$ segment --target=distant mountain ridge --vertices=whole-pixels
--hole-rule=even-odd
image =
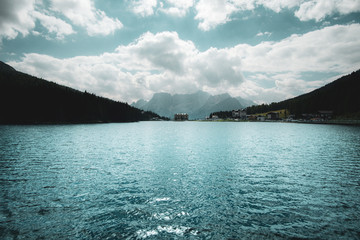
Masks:
[[[153,118],[159,118],[159,116],[150,112],[145,112],[136,108],[132,107],[125,103],[118,102],[92,94],[80,91],[19,72],[10,66],[0,61],[0,124],[21,124],[66,123],[87,123],[110,122],[129,122],[145,120],[149,120]]]
[[[251,105],[256,105],[252,101],[243,99],[240,97],[235,98],[226,93],[218,95],[211,95],[208,93],[203,91],[199,91],[191,94],[178,94],[172,95],[168,93],[156,93],[149,102],[141,99],[131,104],[133,106],[147,111],[151,111],[166,117],[173,118],[174,114],[179,113],[185,113],[189,114],[189,119],[201,119],[205,118],[212,112],[223,110],[230,110],[243,108],[247,107]]]

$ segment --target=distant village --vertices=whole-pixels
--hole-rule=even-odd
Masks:
[[[308,114],[304,114],[299,118],[295,118],[295,115],[292,115],[288,109],[284,109],[262,113],[252,114],[247,114],[246,109],[232,110],[234,111],[213,113],[204,120],[209,121],[278,121],[297,122],[301,121],[312,122],[322,122],[330,120],[333,118],[333,111],[329,111],[321,110],[316,113]],[[189,115],[186,113],[178,113],[174,115],[174,121],[185,121],[189,120]]]
[[[251,114],[247,114],[246,109],[235,110],[231,111],[231,116],[226,117],[225,119],[220,117],[216,114],[212,114],[206,119],[209,121],[220,120],[243,121],[281,121],[296,122],[300,121],[319,122],[331,120],[333,116],[333,111],[329,111],[321,110],[314,114],[304,114],[299,118],[295,118],[295,115],[291,114],[288,109],[284,109],[273,111],[262,113]]]

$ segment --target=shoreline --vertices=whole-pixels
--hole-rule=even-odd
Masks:
[[[270,123],[289,123],[310,124],[318,124],[337,125],[360,126],[360,120],[334,120],[322,121],[300,120],[295,120],[291,121],[279,120],[257,121],[245,120],[223,119],[218,119],[216,120],[196,120],[178,121],[170,120],[170,122],[239,122],[237,123],[245,122],[249,122],[257,123],[255,122]],[[24,122],[4,123],[0,123],[0,126],[10,125],[21,125],[25,126],[34,125],[64,125],[93,124],[97,124],[120,123],[125,123],[148,122],[160,122],[162,121],[149,120],[145,121],[126,121],[122,122],[102,121],[88,121],[80,122],[82,121],[72,122]]]
[[[191,120],[189,121],[209,122],[255,122],[274,123],[291,123],[310,124],[319,124],[338,125],[358,126],[360,126],[360,120],[338,120],[318,121],[296,120],[290,121],[278,120],[260,121],[240,120],[223,119],[219,119],[217,120]]]

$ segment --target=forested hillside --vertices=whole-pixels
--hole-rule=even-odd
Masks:
[[[360,117],[360,70],[357,71],[345,76],[309,93],[290,99],[276,103],[266,104],[249,107],[247,109],[247,114],[252,114],[273,111],[281,109],[288,109],[291,114],[298,116],[304,113],[316,113],[321,110],[333,111],[334,116],[351,117]]]
[[[51,82],[34,77],[17,71],[3,62],[0,62],[0,124],[20,124],[43,123],[83,123],[106,122],[128,122],[145,120],[149,120],[155,117],[160,117],[152,112],[144,112],[125,103],[118,102],[92,94],[80,91]]]

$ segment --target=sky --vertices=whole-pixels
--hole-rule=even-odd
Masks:
[[[174,94],[193,93],[200,90],[215,94],[228,93],[235,97],[239,96],[260,103],[269,103],[284,100],[314,90],[342,76],[360,69],[360,0],[93,0],[0,0],[0,59],[20,71],[80,90],[128,103],[141,99],[150,100],[154,93],[163,92]]]

